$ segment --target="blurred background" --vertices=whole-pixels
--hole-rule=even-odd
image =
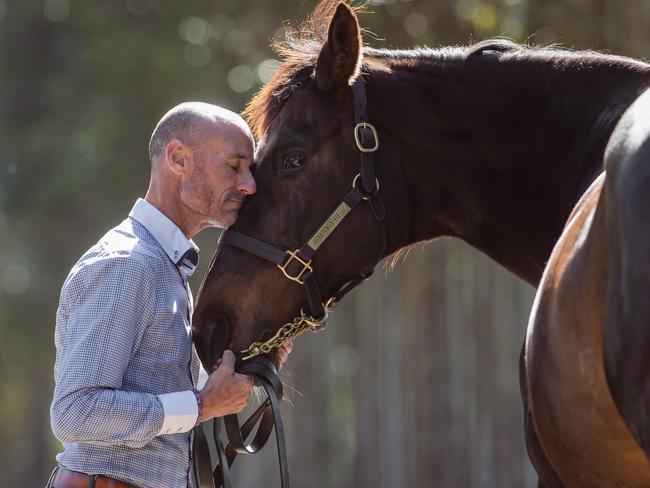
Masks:
[[[284,20],[305,18],[316,0],[0,0],[0,457],[1,487],[43,486],[61,445],[51,436],[48,411],[53,387],[53,330],[59,290],[72,264],[108,229],[121,221],[148,184],[147,142],[157,120],[172,106],[185,100],[202,100],[240,111],[277,65],[269,40],[281,34]],[[340,305],[324,333],[300,337],[286,369],[286,381],[294,390],[284,408],[292,482],[296,487],[535,487],[535,479],[525,453],[518,383],[518,358],[534,290],[459,241],[441,240],[413,250],[392,272],[379,268],[374,277]],[[364,41],[379,48],[465,44],[499,34],[520,42],[557,43],[577,49],[597,49],[641,58],[650,52],[650,0],[370,0],[360,22],[375,34]],[[278,485],[274,447],[271,443],[260,456],[239,460],[234,475],[237,487]],[[213,229],[195,239],[202,250],[200,267],[192,283],[195,294],[219,236]]]

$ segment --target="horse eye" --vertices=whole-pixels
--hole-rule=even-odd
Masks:
[[[288,170],[295,170],[300,168],[306,163],[307,157],[306,153],[300,152],[292,152],[285,156],[283,163],[283,169]]]

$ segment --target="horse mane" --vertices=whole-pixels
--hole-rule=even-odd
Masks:
[[[242,114],[247,121],[256,137],[260,139],[271,122],[279,112],[293,91],[311,79],[320,51],[327,38],[329,23],[340,3],[345,3],[357,13],[362,12],[364,7],[351,6],[347,0],[321,0],[311,15],[302,23],[296,26],[287,25],[283,38],[274,41],[271,46],[281,60],[281,65],[269,82],[264,85],[245,108]],[[650,69],[648,64],[627,57],[604,54],[594,51],[577,51],[556,45],[544,45],[540,46],[520,44],[505,38],[494,38],[478,42],[470,46],[455,46],[436,49],[422,48],[407,50],[376,49],[368,47],[363,47],[364,71],[380,62],[415,64],[428,61],[444,62],[453,61],[463,63],[486,57],[496,59],[504,56],[521,61],[537,61],[554,65],[574,66],[580,69],[588,65],[605,64],[611,67],[619,67],[635,65],[637,69],[645,71]]]
[[[270,81],[266,83],[254,97],[244,110],[243,115],[252,129],[255,136],[259,139],[292,91],[309,78],[315,65],[322,46],[327,40],[329,23],[340,3],[346,3],[354,12],[360,12],[363,8],[349,5],[347,1],[341,0],[321,0],[308,18],[298,26],[286,26],[283,38],[276,40],[272,43],[272,48],[281,59],[282,63]]]

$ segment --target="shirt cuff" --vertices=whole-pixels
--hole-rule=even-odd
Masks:
[[[199,374],[196,387],[199,391],[203,389],[207,381],[209,376],[207,372],[203,367],[202,364],[200,367]]]
[[[164,420],[163,425],[158,435],[181,433],[190,431],[195,426],[198,416],[198,407],[196,397],[192,390],[157,395],[164,408]]]

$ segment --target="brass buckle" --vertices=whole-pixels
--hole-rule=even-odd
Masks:
[[[301,279],[304,274],[308,271],[313,271],[313,268],[311,266],[311,260],[307,262],[298,256],[299,249],[292,251],[285,251],[289,258],[282,264],[277,264],[278,267],[287,278],[300,284],[304,284],[304,280]],[[297,261],[302,265],[302,270],[298,273],[296,275],[292,275],[288,272],[287,268],[293,259]]]
[[[361,122],[355,126],[354,131],[354,136],[356,144],[359,150],[364,153],[372,153],[378,150],[379,145],[379,141],[377,132],[375,128],[372,124],[365,122]],[[360,131],[361,128],[366,128],[371,130],[375,142],[373,147],[370,148],[363,146],[361,142]]]

